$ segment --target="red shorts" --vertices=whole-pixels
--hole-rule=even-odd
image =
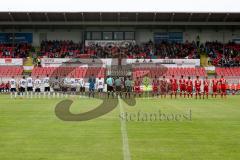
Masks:
[[[204,86],[204,93],[208,93],[209,91],[209,87],[208,86]]]
[[[222,92],[226,92],[226,85],[221,85],[221,90]]]
[[[181,85],[180,88],[180,92],[184,92],[186,90],[186,86],[185,85]]]
[[[172,91],[176,92],[177,90],[177,85],[172,85]]]
[[[200,87],[196,87],[196,92],[200,92]]]
[[[212,89],[214,91],[212,92],[217,92],[217,86],[215,84]]]
[[[162,93],[165,93],[167,90],[166,86],[160,86],[160,89]]]
[[[153,92],[158,92],[158,86],[153,86]]]
[[[188,93],[192,92],[192,86],[188,86],[187,88],[187,92],[190,92]]]
[[[135,92],[140,93],[140,86],[134,86],[134,90]]]

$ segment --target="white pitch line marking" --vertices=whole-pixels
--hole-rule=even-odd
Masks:
[[[131,157],[129,147],[128,138],[126,126],[126,121],[124,119],[120,119],[121,123],[121,132],[122,136],[123,148],[122,147],[123,151],[123,160],[131,160]],[[122,102],[120,101],[122,101],[118,96],[119,103],[120,113],[121,115],[124,114],[124,110],[122,106]]]

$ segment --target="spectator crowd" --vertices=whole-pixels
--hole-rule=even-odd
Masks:
[[[154,59],[159,58],[163,59],[172,58],[178,59],[180,58],[195,59],[200,58],[200,54],[205,53],[208,57],[209,63],[218,66],[226,67],[231,66],[239,66],[240,58],[240,45],[232,42],[225,44],[216,41],[214,42],[208,42],[200,44],[194,42],[176,43],[162,42],[159,44],[155,44],[151,41],[144,43],[140,45],[136,44],[114,45],[108,45],[104,46],[96,44],[89,45],[87,46],[82,43],[76,43],[70,40],[62,41],[54,40],[56,41],[42,41],[40,47],[40,51],[34,52],[34,51],[34,47],[28,44],[24,43],[12,45],[13,44],[0,44],[0,58],[27,58],[32,50],[34,56],[37,57],[62,58],[116,58],[120,57],[125,58],[147,58]]]
[[[0,44],[0,58],[24,58],[28,57],[31,50],[32,50],[32,46],[26,43],[21,43],[19,44]]]
[[[210,63],[216,66],[227,67],[229,67],[240,66],[240,44],[235,44],[237,43],[230,42],[226,44],[222,44],[222,43],[215,41],[217,42],[206,42],[205,45],[201,45],[200,47],[202,51],[206,53],[209,58],[209,63]]]

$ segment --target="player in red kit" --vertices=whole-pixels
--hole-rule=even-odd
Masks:
[[[182,74],[180,80],[179,78],[180,92],[180,96],[181,98],[183,93],[184,95],[184,99],[186,95],[186,82]]]
[[[217,90],[218,94],[221,94],[221,85],[220,80],[219,78],[218,83]]]
[[[138,93],[139,98],[141,96],[141,92],[140,88],[141,84],[141,80],[139,78],[138,76],[134,83],[134,88],[135,94],[134,93],[135,98]]]
[[[203,100],[205,95],[206,95],[206,97],[208,100],[209,88],[210,81],[209,81],[207,76],[206,76],[204,81],[203,82],[204,87],[203,92]]]
[[[4,85],[3,81],[0,85],[0,93],[3,92],[4,92],[5,83]]]
[[[154,98],[155,94],[158,98],[159,94],[159,85],[160,85],[159,81],[156,76],[155,77],[152,82],[152,95]]]
[[[224,94],[225,98],[226,98],[226,84],[227,86],[226,78],[225,80],[223,76],[221,76],[221,80],[220,78],[219,82],[221,85],[221,95],[222,99]]]
[[[187,91],[188,99],[191,94],[191,98],[193,96],[192,92],[193,88],[193,83],[189,75],[187,82],[186,80],[186,86],[187,88],[186,87]]]
[[[171,77],[170,82],[172,91],[171,94],[171,99],[173,94],[174,94],[176,99],[177,95],[177,87],[178,89],[177,83],[177,79],[174,78],[174,75],[172,75],[172,79]]]
[[[217,78],[217,77],[216,75],[214,79],[212,79],[212,98],[214,94],[216,99],[217,96],[218,88],[218,82],[219,82]]]
[[[161,98],[163,98],[164,97],[165,99],[168,91],[168,83],[164,75],[163,78],[161,81],[160,86]]]
[[[197,100],[198,95],[201,100],[201,79],[200,81],[199,76],[197,76],[195,81],[195,85],[196,97]]]

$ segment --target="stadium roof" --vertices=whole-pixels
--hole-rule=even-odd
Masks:
[[[56,0],[2,0],[0,7],[0,11],[11,12],[72,12],[227,12],[231,13],[240,11],[239,7],[240,1],[236,0],[197,0],[199,1],[193,0]]]
[[[193,12],[0,12],[0,28],[10,28],[12,27],[21,29],[28,28],[45,28],[51,26],[55,28],[66,28],[70,28],[88,26],[124,26],[147,27],[165,26],[169,27],[170,26],[175,27],[183,26],[202,27],[215,28],[216,26],[220,28],[240,28],[240,12],[238,13],[208,12],[201,13]]]

